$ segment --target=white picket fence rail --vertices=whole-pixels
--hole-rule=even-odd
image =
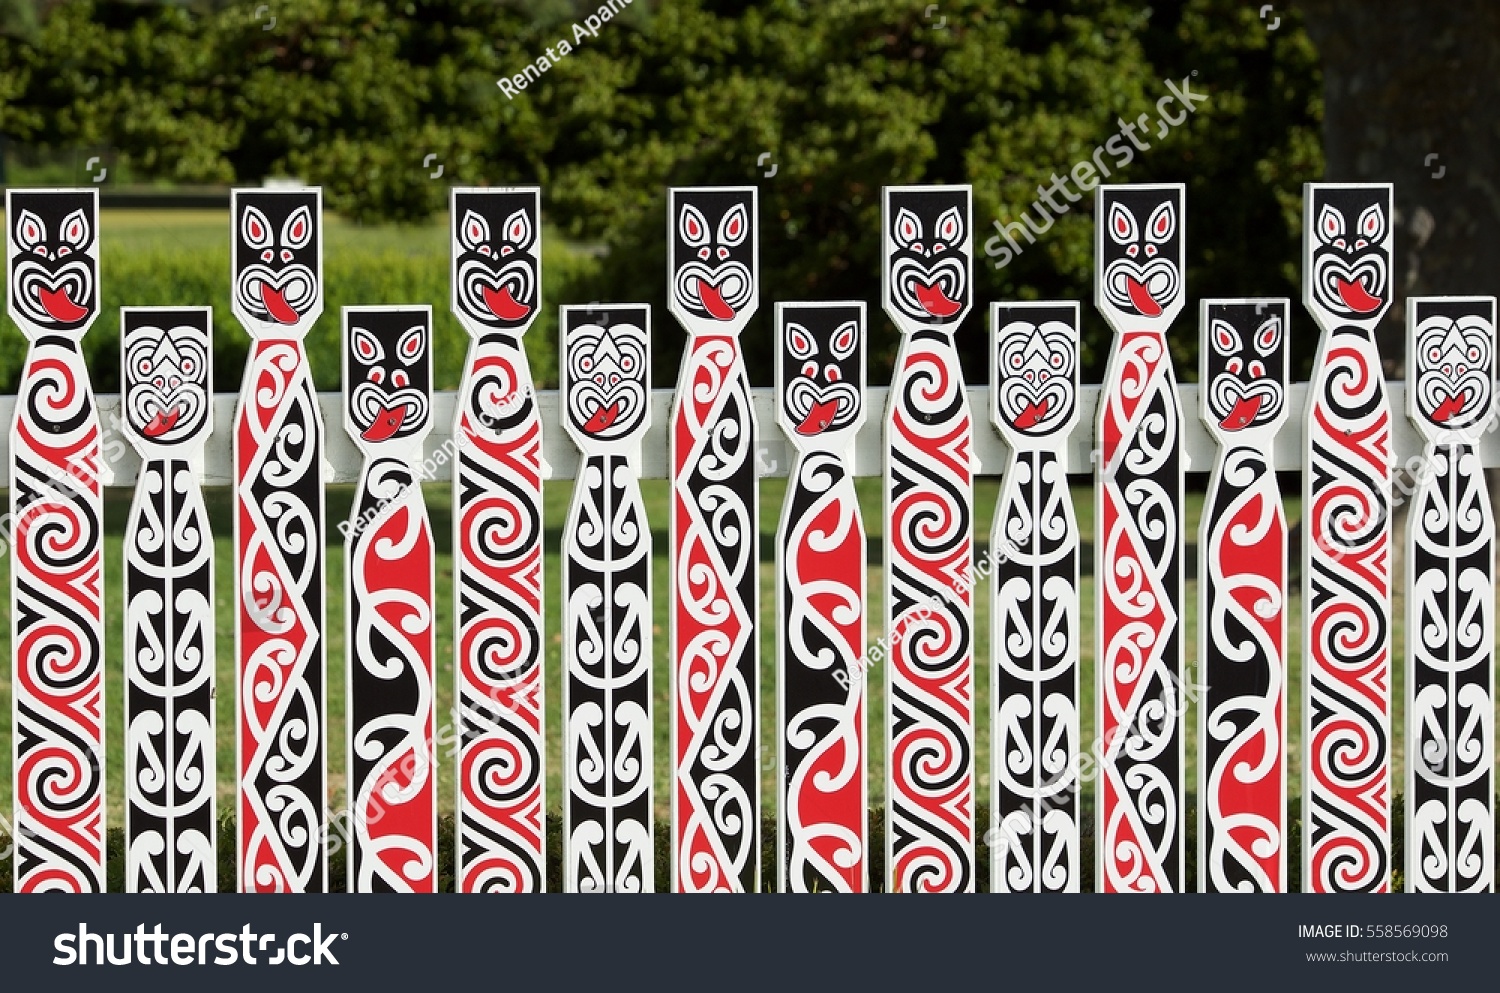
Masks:
[[[343,399],[340,393],[319,393],[319,402],[326,430],[327,483],[356,483],[362,457],[343,429]],[[120,433],[120,397],[112,393],[97,396],[104,427],[105,485],[133,486],[141,460]],[[557,390],[538,391],[538,403],[543,421],[543,455],[553,480],[574,479],[580,460],[578,450],[561,425]],[[214,429],[205,449],[202,483],[206,486],[232,485],[231,437],[238,394],[215,394]],[[760,387],[752,391],[759,428],[759,474],[763,477],[786,477],[794,457],[775,421],[774,390]],[[999,475],[1008,449],[989,424],[989,387],[970,385],[966,392],[975,423],[974,452],[980,475]],[[859,434],[853,462],[856,476],[880,477],[883,464],[883,417],[888,391],[885,387],[869,387],[865,398],[871,414]],[[1214,443],[1198,417],[1199,385],[1185,383],[1177,388],[1185,415],[1181,439],[1187,472],[1209,472],[1214,456]],[[641,478],[668,478],[667,416],[675,391],[657,390],[652,393],[651,425],[642,445]],[[1096,414],[1102,387],[1084,384],[1079,393],[1080,419],[1066,446],[1069,473],[1092,473]],[[1302,415],[1306,408],[1308,383],[1295,383],[1289,387],[1288,402],[1292,415],[1276,437],[1274,463],[1278,471],[1301,471],[1303,464]],[[1398,468],[1422,453],[1422,440],[1405,414],[1406,382],[1387,382],[1392,412],[1392,444]],[[426,455],[450,454],[456,391],[435,392],[433,400],[434,427],[425,444]],[[1500,432],[1488,432],[1479,440],[1478,449],[1484,467],[1500,467]],[[451,481],[451,457],[439,463],[430,458],[428,482]],[[0,424],[13,420],[15,397],[0,396]],[[8,438],[0,431],[0,459],[9,459]]]

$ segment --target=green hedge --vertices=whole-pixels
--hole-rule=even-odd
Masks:
[[[219,892],[234,892],[236,875],[236,841],[234,817],[228,815],[219,821],[218,868]],[[883,808],[874,807],[869,810],[869,876],[873,891],[883,890],[885,841]],[[441,892],[455,892],[453,816],[447,814],[438,821],[439,885]],[[549,814],[546,825],[548,892],[562,892],[562,819],[560,814]],[[1080,848],[1081,884],[1083,892],[1093,892],[1095,871],[1094,817],[1091,804],[1085,803],[1082,812],[1083,831]],[[1404,885],[1404,797],[1395,795],[1392,815],[1393,831],[1392,870],[1393,891],[1401,892]],[[777,829],[775,817],[766,817],[762,824],[762,891],[775,892],[777,879],[776,843]],[[112,828],[107,835],[107,887],[110,892],[124,892],[124,841],[122,828]],[[670,890],[670,825],[663,820],[655,826],[655,871],[657,891]],[[1196,818],[1194,797],[1187,797],[1187,817],[1184,835],[1187,890],[1196,892]],[[1287,859],[1289,892],[1299,892],[1301,887],[1301,820],[1293,819],[1289,833]],[[345,891],[347,849],[336,840],[330,847],[331,891]],[[982,841],[977,847],[976,889],[980,892],[990,891],[990,850]],[[8,837],[0,833],[0,853],[8,853],[0,861],[0,894],[12,890],[11,842]],[[1500,830],[1496,848],[1500,851]]]

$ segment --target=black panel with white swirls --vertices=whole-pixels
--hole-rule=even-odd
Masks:
[[[124,431],[142,457],[125,538],[126,888],[132,892],[215,892],[217,883],[217,833],[215,825],[215,606],[214,549],[199,479],[204,446],[212,430],[211,399],[212,311],[208,308],[123,308],[121,316]]]

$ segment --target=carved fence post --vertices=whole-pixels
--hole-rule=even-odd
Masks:
[[[883,303],[902,336],[886,412],[884,634],[889,662],[886,702],[887,760],[886,888],[888,892],[970,892],[974,890],[973,489],[972,420],[953,336],[972,305],[972,191],[970,186],[885,187],[883,210]]]
[[[1485,474],[1476,449],[1482,437],[1494,428],[1496,368],[1495,297],[1408,298],[1407,412],[1426,442],[1406,524],[1406,889],[1416,892],[1494,892],[1494,788],[1495,524]]]
[[[1183,883],[1184,739],[1182,530],[1183,472],[1181,448],[1182,418],[1166,333],[1184,304],[1184,188],[1180,185],[1099,186],[1096,217],[1096,306],[1115,331],[1098,412],[1096,484],[1097,700],[1100,743],[1096,889],[1100,892],[1179,892]]]
[[[125,654],[126,889],[130,892],[215,892],[217,888],[217,846],[215,778],[215,550],[200,483],[204,446],[212,430],[212,308],[123,308],[121,312],[123,429],[142,459],[124,542]]]
[[[522,337],[536,319],[540,304],[540,191],[533,188],[455,189],[452,193],[452,311],[472,339],[461,382],[453,436],[456,447],[454,472],[455,674],[460,743],[456,797],[457,888],[462,892],[540,892],[545,889],[542,583],[542,425]]]
[[[997,505],[986,566],[991,575],[992,828],[991,892],[1079,892],[1079,697],[1080,637],[1079,534],[1066,472],[1066,442],[1078,419],[1079,304],[1072,302],[991,304],[991,420],[1010,448]]]
[[[243,891],[324,891],[327,887],[327,816],[324,427],[302,340],[323,310],[320,189],[232,191],[231,197],[232,310],[252,339],[234,425],[236,584],[236,676],[239,888]]]
[[[560,309],[562,421],[583,455],[568,514],[563,543],[564,738],[566,794],[564,806],[565,889],[570,892],[654,892],[652,536],[639,489],[640,442],[650,422],[650,307],[642,303],[596,307],[568,306]]]
[[[757,195],[753,186],[668,190],[668,306],[688,334],[670,423],[672,608],[670,618],[673,716],[672,887],[678,891],[756,891],[760,880],[759,642],[757,426],[738,335],[759,305]]]
[[[1285,892],[1287,824],[1286,745],[1287,526],[1273,456],[1275,436],[1286,420],[1289,300],[1203,300],[1201,306],[1200,415],[1218,448],[1205,500],[1198,541],[1198,657],[1204,690],[1198,706],[1198,888],[1200,892]]]
[[[1391,411],[1373,331],[1390,303],[1392,251],[1391,186],[1384,185],[1307,184],[1304,189],[1304,302],[1322,332],[1309,386],[1303,480],[1303,887],[1305,892],[1387,891],[1390,879],[1390,770],[1391,478],[1392,474]]]
[[[423,443],[431,428],[431,309],[420,307],[343,307],[344,428],[365,457],[349,522],[340,526],[345,538],[346,704],[349,892],[437,892],[437,799],[435,769],[435,551],[421,484]]]
[[[866,634],[866,538],[853,478],[853,445],[864,418],[866,315],[864,302],[776,304],[776,418],[796,451],[777,534],[777,698],[778,704],[779,890],[783,892],[864,892],[867,887],[866,675],[861,665]]]
[[[92,190],[6,191],[8,313],[28,342],[10,435],[12,726],[16,892],[102,892],[105,888],[105,792],[101,425],[80,344],[99,312],[98,192]]]

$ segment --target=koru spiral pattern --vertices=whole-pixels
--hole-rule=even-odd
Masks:
[[[1096,304],[1115,331],[1099,407],[1096,494],[1098,732],[1102,746],[1099,779],[1096,890],[1103,892],[1178,892],[1183,881],[1183,751],[1182,540],[1179,509],[1182,501],[1181,411],[1165,332],[1183,305],[1184,196],[1181,185],[1099,187]]]
[[[990,539],[992,683],[992,823],[998,835],[992,842],[991,891],[996,892],[1079,892],[1079,805],[1079,531],[1066,475],[1066,441],[1078,418],[1079,307],[1077,303],[993,304],[991,315],[991,420],[1010,448]]]
[[[1390,302],[1391,187],[1308,184],[1305,188],[1304,301],[1322,333],[1313,369],[1305,427],[1303,574],[1304,633],[1303,650],[1303,889],[1309,892],[1386,892],[1390,874],[1390,663],[1391,557],[1390,520],[1392,472],[1391,413],[1373,330]]]
[[[15,818],[15,891],[101,892],[105,889],[104,730],[101,426],[79,342],[98,314],[98,199],[96,190],[9,191],[6,195],[8,312],[28,341],[10,435],[12,717]]]
[[[1408,300],[1408,413],[1425,440],[1423,458],[1429,469],[1419,476],[1407,524],[1406,819],[1406,887],[1416,892],[1494,892],[1494,750],[1495,526],[1490,495],[1477,450],[1479,439],[1493,427],[1496,371],[1495,298],[1481,298],[1412,298]]]
[[[866,544],[852,470],[853,442],[864,417],[865,304],[853,303],[783,303],[776,306],[778,420],[797,453],[790,475],[778,535],[778,649],[779,889],[783,892],[862,892],[867,888],[866,729],[864,674]]]
[[[972,421],[953,335],[972,304],[971,190],[968,186],[886,187],[883,214],[885,255],[883,306],[902,334],[886,411],[884,653],[889,659],[886,717],[887,745],[887,815],[886,890],[893,892],[969,892],[974,890],[973,509]]]
[[[759,608],[756,457],[757,427],[738,335],[758,305],[756,194],[755,188],[670,189],[668,200],[668,306],[688,334],[669,431],[672,494],[670,526],[672,553],[671,651],[673,716],[672,884],[677,891],[753,891],[759,888]]]
[[[252,338],[233,433],[236,564],[236,656],[239,792],[237,821],[240,889],[257,892],[320,892],[327,888],[325,836],[327,827],[325,516],[323,477],[324,428],[302,340],[322,310],[320,190],[233,191],[233,312]]]
[[[583,455],[565,528],[563,566],[565,844],[565,888],[570,892],[650,892],[654,890],[653,761],[651,535],[639,487],[640,440],[649,424],[649,305],[561,308],[564,424]]]
[[[460,741],[455,825],[459,892],[539,892],[545,890],[544,839],[541,452],[541,421],[522,338],[536,318],[540,304],[540,192],[535,188],[453,190],[452,198],[453,313],[471,337],[453,435],[457,444],[454,471],[454,560],[457,622],[455,675]]]
[[[1286,888],[1286,658],[1287,526],[1271,455],[1277,430],[1286,421],[1288,300],[1202,302],[1200,416],[1218,445],[1199,534],[1198,641],[1204,688],[1199,704],[1198,881],[1201,892],[1284,892]]]
[[[124,308],[121,329],[125,433],[142,457],[125,538],[126,889],[131,892],[216,892],[217,886],[215,803],[215,727],[214,548],[199,480],[203,447],[211,431],[211,309]]]
[[[417,468],[431,423],[431,311],[425,307],[343,308],[344,428],[365,456],[349,523],[344,525],[346,561],[344,576],[347,643],[348,869],[349,892],[437,892],[437,797],[433,743],[435,732],[434,544]]]

